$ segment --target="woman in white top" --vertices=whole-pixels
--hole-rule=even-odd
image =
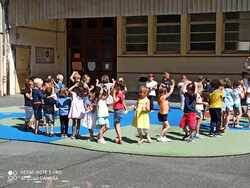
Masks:
[[[153,103],[154,105],[154,101],[156,98],[156,92],[158,84],[154,79],[154,75],[153,74],[149,74],[148,81],[146,82],[146,86],[149,90],[148,99],[149,97],[150,103],[150,110],[153,110],[154,106]]]

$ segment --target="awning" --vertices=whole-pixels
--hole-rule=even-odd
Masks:
[[[10,0],[9,11],[10,24],[15,25],[24,25],[41,20],[53,19],[76,18],[103,17],[128,16],[155,15],[181,14],[186,13],[222,12],[241,11],[250,11],[250,0]]]

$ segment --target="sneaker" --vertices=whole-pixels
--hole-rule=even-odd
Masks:
[[[170,142],[171,140],[164,136],[163,138],[162,136],[156,139],[158,140],[156,141],[161,142]]]
[[[188,143],[192,142],[193,140],[193,139],[189,137],[189,139],[188,137],[185,141]]]
[[[106,142],[104,138],[100,138],[99,140],[98,138],[98,143],[101,144],[106,144]]]
[[[71,139],[76,139],[76,137],[75,136],[71,136]]]
[[[138,144],[143,144],[141,143],[145,142],[145,139],[139,139],[138,142]]]
[[[211,133],[207,136],[211,137],[215,137],[215,134]]]
[[[244,127],[238,124],[237,124],[233,127],[238,128],[242,128]]]
[[[197,134],[193,137],[196,139],[200,139],[204,137],[203,136],[199,134]]]

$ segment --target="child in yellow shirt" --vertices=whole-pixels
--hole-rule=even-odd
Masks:
[[[220,135],[220,130],[222,115],[221,113],[223,105],[224,92],[224,88],[223,83],[219,80],[215,80],[211,82],[214,88],[214,90],[213,92],[209,94],[209,111],[211,119],[210,122],[210,136],[213,136]]]

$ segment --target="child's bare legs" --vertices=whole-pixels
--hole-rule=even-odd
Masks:
[[[54,122],[51,122],[50,127],[50,135],[53,136],[54,134]]]
[[[76,137],[79,137],[80,135],[80,119],[77,119],[76,122]]]
[[[228,127],[229,121],[232,117],[232,111],[229,111],[225,112],[223,127],[225,129],[229,128]]]
[[[196,136],[199,136],[200,132],[200,126],[202,122],[202,118],[197,118],[196,132]]]
[[[106,125],[102,125],[98,135],[98,142],[102,144],[105,144],[106,143],[104,139],[104,135],[105,133],[108,129]]]
[[[240,124],[240,118],[242,117],[242,113],[241,106],[239,109],[235,109],[234,113],[235,115],[235,127],[239,127],[237,128],[241,127]]]
[[[190,137],[190,131],[186,125],[183,129],[183,130],[185,134],[184,138],[188,137],[189,135]]]
[[[117,137],[116,138],[116,142],[117,144],[121,144],[122,143],[122,139],[121,130],[120,122],[116,122],[115,125],[115,129]]]
[[[170,127],[169,123],[167,122],[169,121],[165,121],[164,123],[163,121],[163,125],[161,130],[160,135],[162,137],[166,136],[166,134],[168,130]]]
[[[90,137],[89,139],[90,141],[94,141],[95,140],[94,136],[93,129],[88,129]]]
[[[35,120],[35,125],[34,134],[38,134],[39,126],[39,120]]]
[[[247,114],[249,123],[248,124],[249,129],[250,127],[250,108],[249,110],[250,107],[248,105]]]
[[[79,135],[80,123],[80,119],[72,119],[73,123],[72,121],[72,138],[78,137]]]
[[[148,143],[151,143],[152,141],[149,133],[149,129],[143,129],[143,131],[144,133]]]
[[[141,128],[137,128],[138,133],[139,137],[138,143],[142,143],[144,139],[143,138],[143,130]]]

